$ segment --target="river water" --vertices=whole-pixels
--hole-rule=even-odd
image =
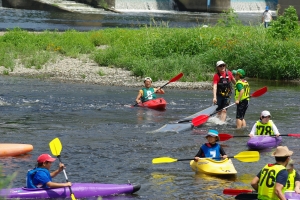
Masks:
[[[207,25],[215,25],[220,17],[220,13],[206,13],[169,11],[137,12],[112,13],[103,11],[103,14],[92,14],[66,13],[28,10],[16,9],[12,9],[0,7],[0,30],[12,29],[16,27],[31,31],[35,31],[54,30],[63,31],[71,29],[82,31],[94,30],[111,27],[130,28],[135,28],[142,27],[146,25],[177,27],[193,27]],[[261,13],[256,13],[245,12],[237,14],[244,25],[257,24],[261,22]]]
[[[213,116],[208,122],[197,128],[178,133],[149,133],[170,122],[190,115],[211,106],[212,91],[177,90],[165,88],[166,93],[164,97],[168,103],[166,111],[157,111],[144,108],[131,107],[137,94],[138,88],[118,87],[107,87],[96,85],[73,83],[64,83],[23,78],[0,76],[1,91],[0,100],[1,118],[0,127],[1,143],[28,143],[34,145],[34,150],[26,155],[15,157],[1,158],[0,162],[3,166],[4,174],[18,173],[13,183],[13,187],[22,187],[25,183],[25,175],[28,169],[33,168],[37,157],[43,153],[51,154],[48,143],[56,137],[60,138],[63,146],[61,157],[66,166],[66,171],[71,182],[124,183],[128,182],[141,184],[141,189],[134,195],[122,195],[103,199],[228,199],[232,197],[222,195],[223,188],[250,188],[250,181],[267,162],[273,162],[274,158],[270,156],[271,151],[261,152],[261,161],[254,163],[244,163],[232,158],[234,165],[238,172],[236,176],[223,178],[193,173],[187,161],[153,165],[151,162],[153,158],[165,156],[176,158],[193,158],[199,148],[205,141],[204,135],[208,129],[216,129],[220,132],[236,135],[247,135],[258,118],[261,111],[266,109],[270,111],[281,134],[298,133],[300,129],[299,120],[299,85],[274,82],[259,82],[255,80],[249,80],[252,92],[264,86],[268,86],[268,92],[260,97],[251,99],[250,106],[246,114],[248,128],[240,130],[235,129],[235,106],[228,109],[229,120],[226,124],[222,124]],[[237,137],[221,143],[228,156],[233,156],[246,149],[247,138]],[[299,169],[300,160],[299,153],[299,139],[288,137],[283,137],[283,143],[296,153],[293,157],[296,163],[295,167]],[[60,174],[53,180],[64,182],[64,175]],[[57,161],[52,167],[56,169]]]

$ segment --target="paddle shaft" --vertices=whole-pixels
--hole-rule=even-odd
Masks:
[[[174,77],[168,82],[159,88],[161,89],[167,85],[172,82],[174,82],[180,79],[183,75],[182,71],[181,73],[180,73]],[[147,98],[155,93],[152,93],[147,96],[145,97]],[[136,103],[132,106],[136,106],[138,103]]]
[[[69,182],[67,175],[65,171],[65,169],[63,169],[64,177],[65,175],[66,182]],[[72,200],[74,195],[74,194],[71,187],[69,186],[67,187],[69,188],[71,194]],[[60,163],[62,163],[61,160],[60,155],[58,155],[57,158],[58,158]]]
[[[247,135],[233,135],[225,133],[219,133],[218,135],[220,139],[220,141],[225,141],[235,137],[250,137]],[[278,135],[281,136],[296,137],[300,137],[300,134],[281,134],[283,135]],[[262,135],[260,136],[265,136],[276,137],[275,135]],[[258,136],[260,135],[256,135],[254,136]]]

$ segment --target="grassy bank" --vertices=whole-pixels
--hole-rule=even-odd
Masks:
[[[150,76],[157,80],[168,80],[180,72],[186,75],[180,80],[193,82],[211,80],[211,73],[215,72],[215,62],[222,59],[227,63],[229,69],[243,68],[246,72],[248,77],[277,80],[291,80],[300,78],[300,45],[299,26],[291,8],[287,15],[278,17],[271,27],[266,29],[262,26],[246,26],[240,25],[232,11],[225,13],[217,26],[186,28],[169,28],[165,26],[151,26],[132,29],[116,28],[85,32],[67,31],[63,33],[46,31],[39,34],[31,33],[18,29],[8,31],[0,37],[0,65],[6,68],[2,73],[7,74],[14,69],[17,61],[30,68],[39,68],[58,54],[77,58],[81,54],[88,54],[101,66],[113,66],[127,69],[131,71],[137,76]]]

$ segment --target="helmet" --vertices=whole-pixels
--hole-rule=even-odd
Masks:
[[[239,69],[235,72],[241,76],[241,78],[245,77],[245,71],[243,69]]]
[[[269,10],[269,6],[266,6],[265,10]]]

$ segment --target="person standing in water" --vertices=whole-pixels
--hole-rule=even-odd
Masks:
[[[159,94],[163,94],[165,93],[164,90],[159,87],[160,88],[155,88],[151,87],[152,85],[152,79],[150,77],[146,77],[144,80],[144,83],[145,87],[140,90],[139,90],[138,94],[136,98],[136,102],[137,104],[141,102],[143,103],[150,100],[158,98],[156,96],[157,92]]]
[[[221,60],[216,63],[216,67],[217,73],[214,75],[213,80],[213,103],[218,105],[216,111],[221,111],[216,115],[218,116],[220,120],[224,122],[226,119],[227,113],[226,109],[222,109],[225,107],[229,105],[231,96],[232,94],[232,82],[234,85],[236,81],[231,72],[226,69],[226,63]]]
[[[264,27],[267,28],[269,25],[273,18],[272,19],[272,15],[271,11],[270,11],[268,6],[266,6],[264,13],[263,11],[262,22],[264,23]]]

